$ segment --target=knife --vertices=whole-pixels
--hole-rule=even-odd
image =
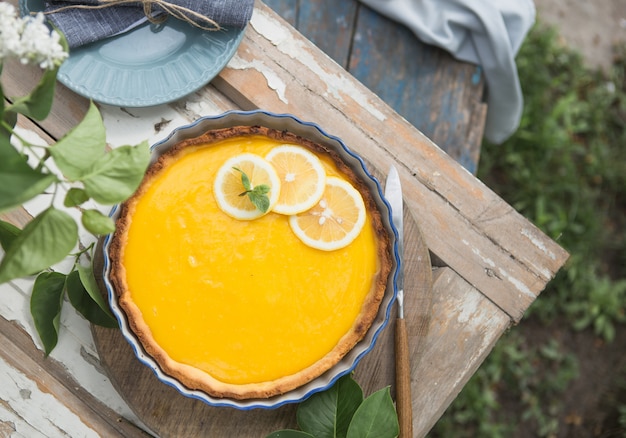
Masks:
[[[395,357],[396,379],[396,407],[399,421],[401,438],[412,438],[412,409],[411,386],[411,373],[408,342],[408,337],[404,315],[404,267],[403,252],[404,248],[403,233],[403,200],[401,184],[397,170],[392,164],[388,174],[385,187],[385,196],[391,206],[392,221],[398,233],[397,251],[398,251],[399,264],[396,279],[398,311],[395,330]]]

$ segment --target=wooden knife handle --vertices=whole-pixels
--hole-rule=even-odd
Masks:
[[[408,337],[405,320],[401,318],[397,318],[395,332],[395,350],[396,372],[396,407],[398,415],[400,430],[400,438],[413,438],[412,423],[412,409],[411,386],[411,372],[408,342]]]

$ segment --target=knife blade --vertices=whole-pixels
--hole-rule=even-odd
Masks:
[[[404,318],[404,281],[403,258],[404,245],[403,214],[403,197],[401,184],[397,170],[395,166],[391,166],[387,178],[385,188],[385,196],[391,206],[392,221],[398,233],[397,249],[400,262],[396,278],[398,313],[398,318]]]
[[[408,343],[408,334],[404,317],[404,238],[403,215],[403,200],[401,182],[396,168],[392,165],[388,173],[385,188],[385,196],[391,206],[391,215],[393,223],[398,232],[397,251],[399,264],[397,269],[396,280],[398,311],[395,330],[395,357],[396,379],[396,406],[400,428],[400,437],[412,438],[412,427],[411,370]]]

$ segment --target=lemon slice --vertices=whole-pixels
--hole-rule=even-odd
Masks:
[[[350,183],[336,177],[327,177],[325,189],[321,199],[314,207],[300,214],[289,216],[289,223],[296,236],[307,245],[320,250],[331,251],[342,248],[350,244],[360,233],[365,223],[366,217],[365,206],[361,195]]]
[[[300,146],[286,144],[273,148],[264,158],[271,163],[276,170],[280,178],[281,184],[280,196],[278,202],[273,209],[276,213],[291,215],[303,212],[311,208],[321,199],[325,186],[326,174],[323,166],[319,158],[311,152]]]
[[[250,153],[244,153],[230,158],[218,169],[214,183],[214,195],[220,209],[235,219],[248,220],[256,219],[271,211],[278,201],[280,194],[280,179],[274,167],[261,156]],[[267,209],[261,210],[253,201],[253,197],[247,193],[251,190],[258,190],[266,185],[267,192],[259,195],[267,198]],[[248,182],[248,188],[244,182],[246,178]]]

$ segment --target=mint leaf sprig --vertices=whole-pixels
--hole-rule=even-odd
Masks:
[[[245,190],[238,195],[242,197],[247,195],[250,200],[257,209],[263,213],[267,212],[269,208],[270,202],[268,194],[271,189],[268,185],[262,184],[252,187],[250,179],[246,173],[237,167],[233,167],[233,169],[241,173],[241,180]]]

